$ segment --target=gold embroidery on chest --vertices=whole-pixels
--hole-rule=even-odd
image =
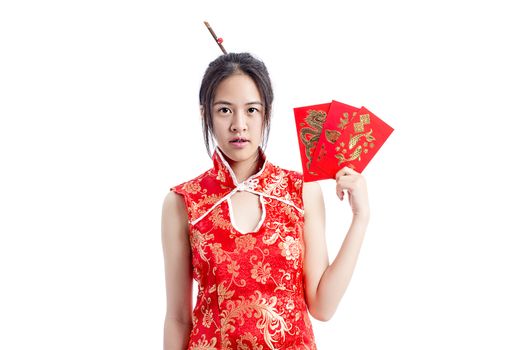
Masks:
[[[280,197],[284,191],[285,194],[288,183],[288,177],[284,176],[284,172],[279,172],[275,174],[271,174],[270,178],[265,180],[264,192],[269,195]]]
[[[223,208],[217,207],[211,212],[210,217],[210,219],[218,228],[223,229],[228,229],[230,225],[230,222],[224,218],[224,217],[222,209]]]
[[[236,237],[235,239],[235,243],[236,247],[235,252],[239,252],[242,251],[245,253],[249,251],[254,249],[254,246],[256,242],[256,240],[253,236],[249,235],[243,235],[245,236]]]
[[[189,212],[193,214],[191,220],[194,220],[198,218],[202,215],[209,209],[207,206],[212,205],[218,201],[221,197],[221,196],[217,194],[209,195],[205,194],[205,192],[203,192],[202,199],[195,201],[191,201],[191,206]]]

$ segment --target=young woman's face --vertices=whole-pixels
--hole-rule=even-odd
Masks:
[[[251,159],[257,156],[258,148],[262,139],[264,110],[260,93],[255,83],[249,76],[239,73],[231,76],[223,80],[217,87],[212,107],[212,119],[215,139],[218,146],[227,157],[232,161],[239,162]]]

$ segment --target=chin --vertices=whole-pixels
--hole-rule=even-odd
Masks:
[[[258,147],[254,147],[251,145],[242,149],[234,149],[229,145],[224,146],[218,146],[227,159],[234,162],[240,162],[248,160],[255,157],[258,153]]]

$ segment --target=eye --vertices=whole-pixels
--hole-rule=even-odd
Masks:
[[[222,107],[218,109],[218,112],[222,114],[232,113],[231,112],[231,110],[227,107]]]
[[[259,111],[258,108],[254,107],[250,107],[249,109],[248,107],[248,113],[253,114]]]

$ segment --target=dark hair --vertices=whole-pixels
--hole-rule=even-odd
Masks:
[[[267,69],[264,63],[260,60],[247,53],[229,53],[220,56],[210,63],[204,74],[200,88],[199,99],[200,104],[203,110],[202,129],[207,152],[211,157],[210,143],[213,143],[212,103],[215,96],[216,90],[221,81],[232,75],[240,72],[250,77],[255,83],[262,98],[264,112],[263,127],[262,148],[265,149],[269,135],[271,114],[273,98],[273,92],[271,83]]]

